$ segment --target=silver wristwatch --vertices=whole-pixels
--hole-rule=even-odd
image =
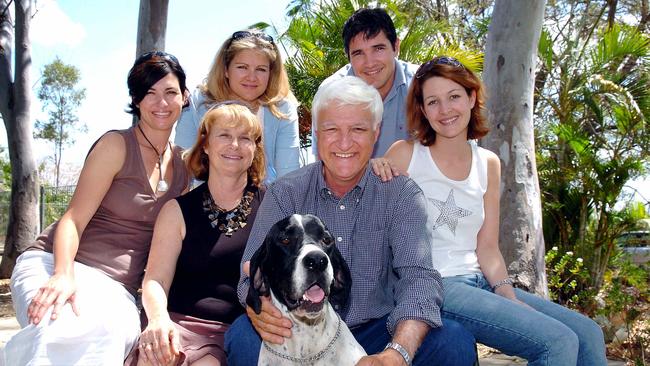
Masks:
[[[395,350],[400,353],[403,358],[408,366],[411,366],[411,359],[408,353],[405,348],[398,343],[394,342],[390,342],[386,345],[385,349],[389,349],[390,348]]]

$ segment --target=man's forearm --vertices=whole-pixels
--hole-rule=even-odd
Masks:
[[[391,342],[397,343],[405,349],[409,356],[412,362],[415,354],[429,331],[431,327],[424,322],[416,320],[402,320],[398,324]]]

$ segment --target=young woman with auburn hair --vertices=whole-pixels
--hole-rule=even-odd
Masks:
[[[428,201],[428,225],[432,235],[431,247],[434,266],[442,274],[445,293],[442,309],[443,316],[460,322],[474,335],[477,341],[506,353],[527,359],[529,365],[606,365],[605,349],[602,331],[594,321],[574,311],[514,287],[499,248],[500,159],[494,153],[478,146],[474,140],[482,137],[488,132],[482,110],[484,101],[482,83],[476,75],[454,58],[443,56],[428,61],[419,68],[412,82],[407,100],[408,125],[412,133],[413,139],[399,141],[392,145],[383,159],[373,161],[374,166],[384,177],[393,169],[407,173],[422,189]]]

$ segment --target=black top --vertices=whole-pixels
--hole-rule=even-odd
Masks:
[[[264,195],[264,190],[250,186],[246,189],[254,194],[250,206],[251,212],[247,217],[245,226],[233,232],[231,236],[225,235],[218,227],[213,227],[204,203],[205,197],[209,194],[207,182],[177,198],[184,218],[186,233],[178,259],[174,278],[169,291],[168,310],[174,312],[204,319],[230,323],[244,311],[238,300],[236,290],[239,279],[241,259],[259,206]],[[220,220],[235,210],[219,213]]]

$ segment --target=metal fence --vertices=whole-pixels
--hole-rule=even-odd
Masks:
[[[5,238],[7,230],[10,206],[10,197],[11,191],[0,191],[0,245],[4,246]]]
[[[41,230],[55,221],[64,213],[73,194],[76,186],[72,185],[73,186],[48,187],[41,186],[39,198],[39,224]],[[11,191],[0,191],[0,244],[4,244],[7,229],[10,207],[10,201]]]
[[[76,185],[69,185],[71,186],[47,187],[41,186],[40,192],[39,205],[40,212],[39,213],[40,219],[39,221],[41,230],[48,226],[60,218],[67,208],[68,204],[71,199],[75,189]]]

